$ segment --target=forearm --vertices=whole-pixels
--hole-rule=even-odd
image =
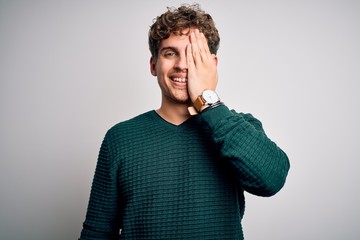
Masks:
[[[212,132],[214,141],[220,152],[221,159],[229,164],[234,173],[236,178],[243,189],[251,193],[262,196],[271,196],[280,190],[285,182],[289,167],[289,161],[285,153],[273,142],[267,137],[263,130],[260,122],[249,114],[242,114],[231,111],[225,106],[221,106],[203,113],[202,117],[209,127]]]

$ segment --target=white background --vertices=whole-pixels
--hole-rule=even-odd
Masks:
[[[160,93],[156,80],[149,72],[149,53],[147,43],[147,32],[153,18],[164,12],[167,6],[179,6],[180,1],[94,1],[0,0],[0,217],[0,240],[78,239],[86,211],[90,188],[100,145],[106,130],[118,122],[159,107]],[[243,224],[246,240],[272,239],[277,240],[360,239],[359,137],[360,107],[360,47],[360,1],[348,0],[269,1],[265,0],[200,1],[201,6],[213,16],[221,35],[221,46],[219,52],[219,94],[228,106],[242,112],[249,112],[261,120],[267,133],[288,155],[291,161],[291,169],[285,186],[280,193],[270,198],[261,198],[246,194],[247,206]]]

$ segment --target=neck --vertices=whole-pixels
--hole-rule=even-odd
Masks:
[[[191,116],[188,110],[189,105],[185,103],[178,103],[166,104],[166,102],[162,101],[161,107],[157,110],[156,111],[163,119],[175,125],[179,125],[184,122]]]

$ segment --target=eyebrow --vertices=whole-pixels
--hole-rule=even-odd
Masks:
[[[161,53],[167,50],[171,50],[177,52],[178,52],[178,49],[175,47],[170,46],[166,46],[162,48],[159,50],[159,53]]]

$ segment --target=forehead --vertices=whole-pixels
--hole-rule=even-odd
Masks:
[[[177,48],[181,49],[182,48],[186,48],[186,46],[190,43],[189,32],[181,34],[179,34],[171,33],[169,37],[168,38],[161,41],[159,50],[169,47]]]

